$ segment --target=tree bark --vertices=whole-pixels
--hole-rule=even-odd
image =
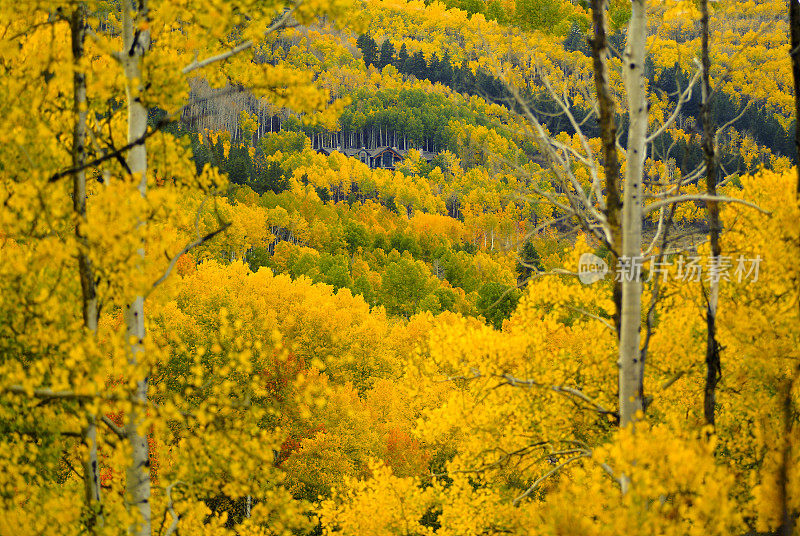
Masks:
[[[792,393],[800,371],[800,366],[794,366],[790,377],[784,381],[780,391],[782,402],[782,417],[783,425],[781,447],[781,462],[778,475],[779,485],[778,493],[781,512],[781,523],[777,532],[777,536],[792,536],[794,529],[794,517],[789,506],[789,492],[788,488],[789,472],[792,456],[792,443],[791,439],[794,417]]]
[[[131,405],[129,418],[126,427],[126,436],[131,448],[131,459],[127,469],[126,490],[128,508],[136,517],[128,531],[133,536],[151,536],[150,474],[148,444],[143,428],[144,416],[141,409],[147,402],[147,377],[137,379],[134,397],[135,403]],[[147,128],[147,111],[141,99],[144,88],[140,63],[149,46],[149,31],[134,31],[133,8],[131,0],[124,0],[123,5],[123,39],[124,49],[122,58],[126,81],[127,110],[128,114],[128,143],[145,136]],[[145,317],[143,296],[138,295],[125,308],[125,322],[129,345],[129,360],[134,370],[144,357]],[[134,181],[138,181],[137,188],[142,198],[147,196],[147,155],[146,144],[139,144],[129,151],[126,162]],[[147,17],[147,3],[142,1],[136,17],[143,19]],[[138,252],[143,261],[144,249],[143,243]],[[140,219],[139,226],[146,225],[145,219]]]
[[[714,141],[715,133],[711,115],[711,104],[709,36],[709,15],[708,0],[701,0],[702,82],[701,118],[703,127],[702,147],[706,169],[706,191],[709,196],[716,197],[717,169]],[[718,342],[716,338],[716,319],[719,291],[719,278],[712,277],[709,282],[706,318],[707,326],[706,367],[706,381],[704,391],[704,414],[707,424],[715,426],[716,389],[721,373],[721,366]],[[711,251],[711,265],[715,266],[721,254],[720,237],[721,227],[718,202],[710,199],[706,204],[708,214],[709,232]]]
[[[791,536],[794,528],[794,522],[788,505],[788,469],[791,459],[791,442],[792,402],[792,390],[800,370],[795,368],[793,376],[787,380],[784,388],[783,413],[784,428],[783,433],[782,460],[779,478],[779,497],[781,512],[781,524],[778,531],[778,536]],[[795,113],[795,160],[797,176],[796,191],[796,202],[800,202],[800,2],[796,0],[789,0],[790,36],[790,55],[792,66],[794,89]]]
[[[790,54],[792,66],[795,102],[795,149],[796,169],[798,178],[796,192],[800,200],[800,3],[796,0],[789,0],[790,28],[790,43],[791,49]]]
[[[641,261],[642,223],[642,182],[648,123],[647,96],[645,90],[644,66],[646,50],[646,0],[633,0],[623,67],[630,121],[628,133],[627,160],[623,205],[622,250],[621,257],[631,264],[632,269],[622,275],[622,302],[620,330],[619,379],[619,395],[620,425],[625,426],[634,422],[643,408],[643,367],[640,352],[641,304],[642,286],[640,272],[633,266]]]
[[[75,233],[78,246],[78,266],[82,295],[81,308],[85,327],[93,334],[97,332],[98,305],[94,275],[87,249],[87,240],[81,227],[86,224],[86,172],[82,169],[87,161],[86,148],[87,122],[88,115],[86,81],[85,72],[79,67],[84,55],[84,48],[86,33],[86,7],[78,2],[70,18],[71,42],[73,63],[76,67],[73,76],[73,112],[75,119],[72,144],[72,166],[81,170],[73,174],[73,209],[76,218]],[[88,533],[93,534],[98,527],[102,527],[104,523],[102,507],[97,446],[96,416],[88,413],[86,417],[87,424],[83,431],[83,441],[87,448],[87,454],[82,462],[84,473],[84,497],[86,509],[86,526]]]
[[[606,20],[607,0],[591,0],[594,35],[589,41],[592,54],[594,73],[595,88],[599,106],[599,117],[604,163],[606,198],[605,214],[611,234],[611,239],[607,245],[611,255],[610,269],[612,273],[617,273],[617,263],[622,240],[620,224],[621,220],[620,169],[616,145],[617,126],[615,119],[615,104],[609,88],[607,58],[608,54],[607,41],[607,24]],[[614,322],[618,338],[620,333],[622,290],[620,281],[615,281],[613,286]]]

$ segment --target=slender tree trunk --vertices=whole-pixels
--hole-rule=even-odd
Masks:
[[[136,517],[128,532],[133,536],[151,536],[151,507],[150,503],[151,489],[148,445],[143,425],[144,420],[143,409],[147,401],[147,377],[137,379],[134,398],[126,428],[126,434],[131,450],[130,464],[127,469],[126,490],[128,507]],[[123,41],[124,45],[123,64],[125,73],[128,119],[128,143],[140,139],[145,135],[147,128],[147,111],[140,97],[145,88],[143,83],[140,63],[149,46],[149,31],[134,31],[133,9],[132,0],[124,0],[123,5]],[[144,360],[145,317],[143,296],[138,295],[126,306],[125,319],[127,335],[130,342],[129,359],[133,369]],[[139,144],[130,149],[126,161],[141,196],[147,197],[147,155],[146,144]],[[146,2],[142,1],[137,16],[146,23],[147,13]],[[142,243],[138,253],[143,260],[145,247]],[[143,227],[146,223],[142,218],[138,224]]]
[[[616,145],[617,126],[615,119],[615,104],[610,92],[608,77],[607,56],[608,57],[606,12],[608,0],[592,0],[591,5],[593,19],[594,35],[590,40],[593,62],[595,87],[599,105],[599,117],[604,163],[606,198],[606,206],[605,215],[610,229],[611,239],[608,245],[611,255],[611,272],[617,274],[617,262],[622,242],[621,227],[620,167]],[[614,313],[614,322],[618,338],[620,332],[622,291],[621,282],[615,280],[613,289]]]
[[[714,142],[715,135],[711,114],[711,103],[709,37],[709,17],[708,0],[701,0],[702,68],[702,94],[701,117],[703,128],[702,146],[706,168],[706,188],[708,196],[716,196],[717,168]],[[716,389],[721,372],[719,345],[716,339],[716,319],[719,291],[719,280],[712,277],[710,281],[706,315],[707,327],[706,366],[707,367],[706,382],[704,392],[704,414],[707,423],[713,426],[715,422]],[[717,262],[721,254],[720,239],[721,226],[719,215],[719,204],[715,201],[707,201],[707,206],[712,267]]]
[[[647,96],[645,90],[644,64],[646,51],[646,0],[633,0],[623,67],[630,120],[628,136],[626,178],[624,190],[622,241],[622,256],[631,266],[622,276],[622,299],[619,364],[619,390],[620,424],[624,426],[635,421],[639,412],[643,411],[643,366],[640,353],[641,303],[642,282],[636,264],[641,262],[642,222],[642,199],[641,194],[648,123]]]
[[[796,0],[789,0],[790,24],[790,31],[791,37],[790,41],[791,49],[790,55],[791,59],[793,75],[795,102],[795,148],[796,152],[795,156],[797,167],[796,167],[798,178],[796,191],[799,200],[800,198],[800,3]]]
[[[789,507],[789,492],[788,488],[789,472],[792,456],[792,425],[794,418],[794,407],[792,393],[800,371],[800,366],[794,366],[790,377],[786,379],[781,387],[780,392],[782,399],[782,416],[783,426],[781,442],[781,462],[778,477],[779,482],[778,497],[781,510],[781,524],[777,532],[777,536],[792,536],[794,528],[794,516]]]
[[[73,61],[76,67],[73,77],[73,112],[75,119],[73,130],[72,163],[74,168],[79,169],[86,163],[87,105],[86,76],[79,64],[83,58],[86,33],[85,5],[78,3],[70,18],[71,42]],[[85,327],[93,334],[97,332],[98,305],[94,275],[87,249],[87,240],[81,227],[86,224],[86,172],[82,170],[73,174],[73,209],[76,218],[75,233],[78,246],[78,264],[82,295],[82,314]],[[84,498],[87,512],[86,521],[87,531],[91,534],[104,525],[101,497],[97,443],[96,416],[87,412],[87,423],[83,433],[83,441],[87,448],[87,454],[82,462],[84,473]]]
[[[86,250],[87,241],[81,227],[86,218],[86,171],[78,171],[73,176],[73,209],[78,221],[75,232],[80,248],[78,255],[79,269],[82,293],[82,314],[85,326],[93,332],[97,330],[97,300],[95,284],[91,263]],[[82,168],[86,161],[87,107],[86,76],[82,70],[76,69],[73,78],[73,109],[76,119],[73,131],[73,148],[72,153],[73,167]],[[78,4],[70,20],[72,39],[72,49],[74,62],[78,64],[84,56],[85,24],[85,6]]]
[[[778,536],[791,536],[794,529],[794,521],[789,508],[788,483],[788,472],[791,461],[791,437],[793,413],[792,391],[800,370],[796,366],[792,377],[786,381],[783,394],[783,419],[784,423],[782,453],[782,459],[779,477],[779,497],[781,512],[781,524],[778,531]],[[794,88],[795,114],[795,154],[797,178],[796,191],[796,202],[800,202],[800,3],[796,0],[789,0],[790,32],[790,56],[792,65]]]

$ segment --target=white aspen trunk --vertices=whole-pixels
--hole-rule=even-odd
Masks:
[[[129,511],[133,514],[134,520],[128,531],[131,536],[151,536],[151,508],[150,501],[151,489],[148,444],[143,425],[144,420],[143,409],[147,401],[147,377],[137,380],[129,417],[125,428],[127,440],[131,448],[131,456],[126,473],[126,498]],[[147,127],[147,110],[139,97],[144,89],[140,64],[142,58],[149,47],[149,32],[145,31],[134,33],[133,8],[131,0],[124,0],[123,5],[123,38],[124,50],[122,58],[126,82],[126,91],[128,114],[128,142],[132,143],[145,135]],[[144,359],[144,296],[138,295],[125,308],[125,322],[129,345],[129,361],[134,367]],[[134,181],[138,181],[138,189],[141,196],[146,198],[147,188],[147,153],[145,143],[140,143],[129,150],[126,161]],[[142,2],[138,16],[147,18],[146,2]],[[143,243],[137,253],[143,259],[145,251]],[[144,220],[139,220],[139,226],[147,225]]]
[[[648,123],[647,97],[645,90],[644,65],[646,50],[646,0],[632,0],[632,11],[624,57],[624,75],[630,119],[628,134],[626,179],[624,189],[622,244],[622,255],[632,264],[641,261],[642,223],[642,199],[641,192]],[[622,301],[619,355],[619,401],[620,425],[625,426],[635,421],[638,413],[643,410],[642,397],[643,367],[640,351],[641,303],[642,284],[638,270],[633,269],[622,276]]]
[[[72,161],[73,167],[79,168],[86,164],[87,105],[86,74],[78,67],[84,55],[84,45],[86,33],[85,8],[84,4],[78,4],[70,17],[71,40],[73,60],[76,67],[73,77],[73,111],[75,119],[73,130]],[[95,281],[91,263],[87,249],[87,240],[81,228],[86,222],[86,174],[83,169],[73,174],[73,207],[77,220],[75,231],[76,238],[79,245],[78,264],[82,295],[82,313],[85,327],[94,335],[97,331],[98,313],[98,304]],[[96,416],[88,411],[86,415],[87,424],[83,431],[83,441],[87,448],[87,453],[82,462],[84,473],[84,498],[87,511],[86,527],[89,534],[93,534],[104,525],[97,448]]]

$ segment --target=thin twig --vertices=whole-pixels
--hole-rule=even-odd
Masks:
[[[579,455],[570,458],[555,467],[537,479],[528,489],[513,500],[512,503],[515,507],[523,499],[527,497],[532,493],[548,478],[555,474],[570,463],[585,457],[590,457],[591,453],[584,452]]]
[[[648,205],[644,209],[644,213],[647,214],[659,209],[663,206],[681,202],[692,201],[710,201],[736,203],[742,204],[758,211],[766,215],[772,214],[755,204],[742,199],[720,196],[710,196],[706,194],[693,194],[688,195],[669,197]]]
[[[253,47],[255,43],[252,39],[240,44],[225,52],[200,60],[196,60],[182,69],[182,74],[187,74],[193,71],[207,66],[217,62],[224,61],[240,53]],[[283,28],[288,27],[287,23],[291,16],[298,8],[302,3],[302,1],[296,3],[293,7],[285,11],[283,15],[264,32],[264,37]]]
[[[127,432],[123,428],[114,423],[108,416],[104,415],[101,418],[102,422],[108,426],[120,439],[125,439],[127,436]]]
[[[148,291],[144,295],[145,299],[161,284],[167,279],[180,257],[188,252],[192,249],[201,245],[210,240],[218,234],[226,230],[231,225],[230,221],[222,224],[219,228],[186,244],[177,254],[172,257],[164,273],[156,280]]]

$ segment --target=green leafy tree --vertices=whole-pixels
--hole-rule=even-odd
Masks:
[[[370,239],[366,228],[362,225],[353,221],[349,221],[343,228],[344,238],[347,244],[347,248],[350,254],[355,253],[360,248],[366,248],[370,243]]]
[[[426,268],[422,264],[407,258],[400,258],[397,262],[390,262],[382,276],[382,283],[379,297],[388,313],[409,317],[419,311],[422,301],[428,295],[428,276]]]
[[[479,311],[484,317],[488,323],[498,329],[502,327],[503,320],[509,318],[516,308],[522,293],[517,289],[498,282],[488,282],[481,287],[478,293],[479,297],[476,305]]]
[[[523,284],[528,281],[532,274],[544,270],[539,253],[529,240],[524,243],[524,244],[520,253],[516,268],[517,275],[519,284]]]

